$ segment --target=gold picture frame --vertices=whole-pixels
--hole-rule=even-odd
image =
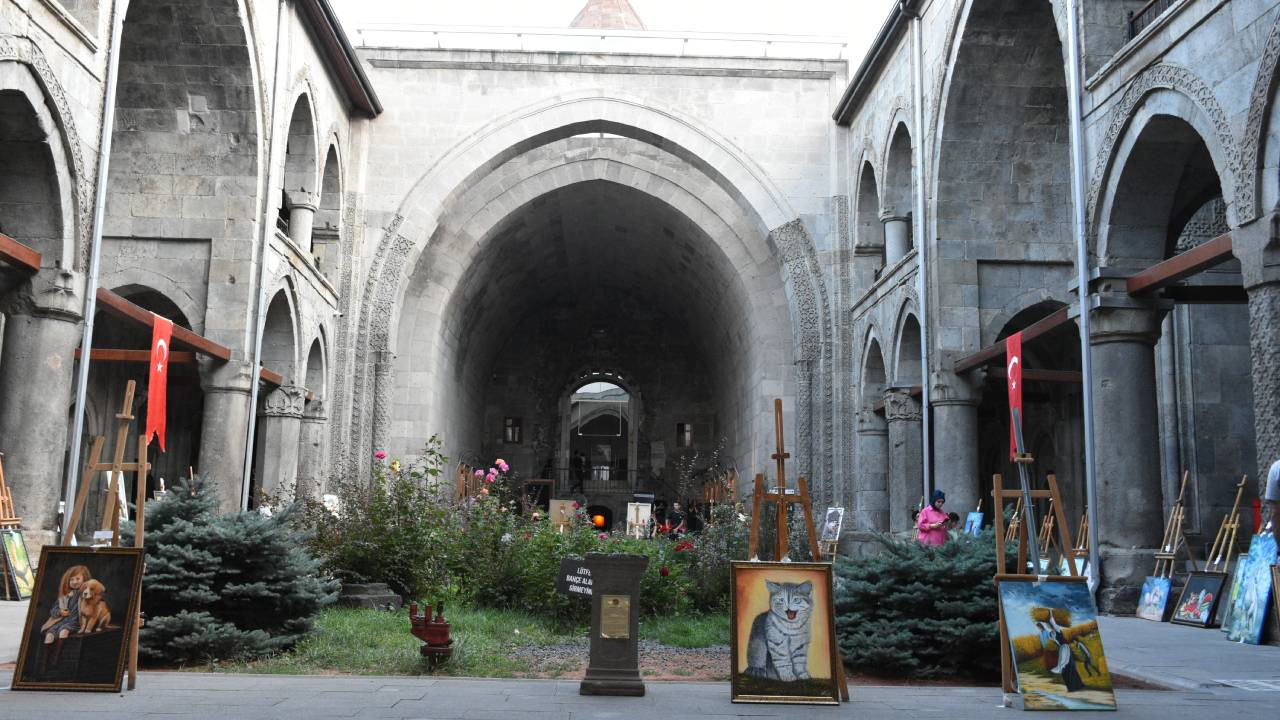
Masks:
[[[138,612],[144,555],[143,548],[44,546],[42,550],[12,683],[12,690],[65,690],[120,692],[133,629]]]
[[[732,565],[730,617],[731,675],[731,701],[738,703],[839,704],[838,684],[840,656],[835,637],[835,621],[831,563],[790,563],[735,561]],[[783,659],[777,662],[765,635],[771,624],[797,639],[781,646]]]

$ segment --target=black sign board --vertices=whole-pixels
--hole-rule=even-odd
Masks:
[[[571,596],[592,597],[592,576],[583,559],[570,557],[562,560],[559,574],[557,578],[557,592]]]

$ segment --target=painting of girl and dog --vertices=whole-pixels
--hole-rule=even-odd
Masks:
[[[1000,580],[999,594],[1018,683],[1026,710],[1114,710],[1115,701],[1105,655],[1098,630],[1096,608],[1086,582]]]
[[[128,642],[136,614],[142,571],[142,550],[138,548],[85,548],[44,546],[42,552],[12,685],[13,689],[43,689],[119,691],[127,656]]]

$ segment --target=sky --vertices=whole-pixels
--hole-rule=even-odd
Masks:
[[[633,7],[649,30],[733,33],[758,33],[837,37],[848,41],[851,64],[856,67],[897,0],[630,0]],[[437,25],[540,27],[567,28],[587,0],[331,0],[350,36],[356,37],[355,28],[368,23],[407,23]]]

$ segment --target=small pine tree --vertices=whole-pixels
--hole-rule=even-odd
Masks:
[[[314,615],[321,607],[335,601],[337,582],[319,576],[319,563],[306,551],[306,537],[289,522],[290,509],[270,517],[252,511],[218,515],[214,496],[206,492],[200,479],[179,482],[164,500],[147,503],[146,554],[142,607],[148,618],[139,633],[141,654],[149,659],[178,663],[261,656],[289,648],[311,630]],[[133,527],[130,523],[123,532],[131,544]]]
[[[991,529],[976,537],[958,536],[937,549],[914,541],[877,536],[884,549],[879,554],[836,561],[835,606],[838,643],[847,665],[856,670],[882,676],[919,677],[954,676],[977,679],[998,678],[1000,665],[997,600],[993,579],[996,573],[995,544]]]

